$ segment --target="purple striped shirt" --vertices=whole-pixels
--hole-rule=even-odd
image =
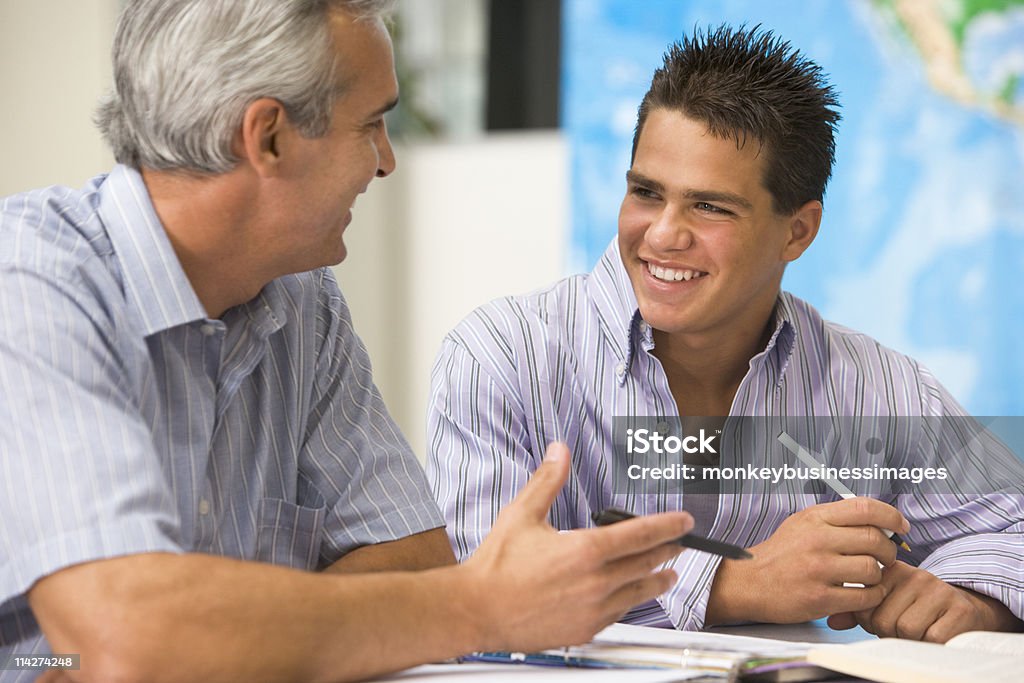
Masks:
[[[500,509],[515,496],[541,461],[546,444],[557,439],[568,443],[574,463],[568,483],[553,505],[551,520],[556,529],[592,527],[591,514],[612,505],[641,514],[700,505],[700,497],[625,494],[613,485],[613,417],[679,415],[665,371],[654,354],[651,327],[641,319],[632,288],[614,240],[591,274],[570,277],[534,293],[500,299],[478,308],[447,335],[434,368],[428,420],[428,477],[447,520],[449,537],[461,561],[473,552],[490,529]],[[730,416],[963,416],[965,412],[926,368],[869,337],[823,320],[813,306],[787,293],[781,293],[774,316],[774,331],[765,349],[753,357],[733,400]],[[985,495],[899,496],[892,499],[911,523],[912,561],[944,580],[996,598],[1024,618],[1024,490],[1015,485]],[[709,513],[710,535],[748,547],[766,540],[791,513],[838,498],[833,492],[801,492],[796,495],[722,495]],[[673,563],[680,578],[672,590],[627,615],[626,621],[701,629],[719,557],[689,550]]]

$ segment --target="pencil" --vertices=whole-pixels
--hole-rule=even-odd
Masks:
[[[810,453],[783,431],[778,435],[777,440],[809,467],[824,469],[824,465],[813,458]],[[821,478],[821,480],[840,496],[843,500],[857,497],[843,482],[836,479]],[[909,552],[911,548],[900,536],[891,530],[881,529],[897,546]]]

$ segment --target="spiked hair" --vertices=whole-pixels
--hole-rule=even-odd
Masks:
[[[772,196],[775,212],[788,215],[811,199],[822,201],[835,157],[834,133],[840,117],[836,93],[819,66],[767,30],[721,25],[715,30],[697,31],[670,46],[639,107],[632,149],[633,158],[647,117],[652,110],[668,109],[704,123],[712,135],[721,138],[733,137],[741,147],[751,138],[759,143],[765,156],[763,184]]]

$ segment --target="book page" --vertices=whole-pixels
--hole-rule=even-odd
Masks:
[[[981,680],[987,683],[1012,683],[1020,681],[1021,658],[1002,654],[987,654],[981,657],[977,653],[930,643],[896,639],[881,639],[846,645],[823,646],[811,649],[807,654],[807,661],[832,670],[873,680],[891,683],[976,683]]]
[[[598,633],[592,641],[597,644],[647,646],[757,654],[766,656],[789,657],[802,655],[812,644],[804,642],[794,642],[758,637],[753,637],[719,633],[680,631],[672,629],[648,627],[619,623],[615,623]]]
[[[951,639],[946,643],[945,647],[1019,656],[1024,656],[1024,633],[1014,633],[979,631],[973,631],[960,634]]]

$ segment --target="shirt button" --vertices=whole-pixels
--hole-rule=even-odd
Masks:
[[[642,334],[646,335],[650,329],[650,325],[645,321],[641,321],[639,327]]]
[[[217,331],[217,327],[212,323],[204,323],[200,329],[203,335],[208,336],[214,335]]]
[[[621,363],[616,366],[615,371],[617,378],[621,380],[621,379],[625,377],[626,373],[626,367],[624,363]]]
[[[205,516],[209,514],[210,510],[210,503],[206,499],[202,499],[199,503],[198,510],[200,515]]]

